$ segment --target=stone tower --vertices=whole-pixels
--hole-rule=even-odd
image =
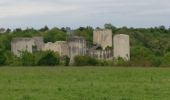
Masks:
[[[123,59],[128,61],[129,59],[130,61],[130,45],[129,36],[124,34],[118,34],[114,36],[114,42],[113,40],[114,44],[114,58],[119,58],[119,57],[123,58]]]
[[[98,29],[94,31],[93,34],[93,44],[100,45],[101,46],[103,50],[107,48],[108,47],[112,47],[113,46],[112,43],[113,39],[112,41],[112,30],[106,29]]]
[[[73,36],[69,37],[67,41],[68,41],[69,50],[70,62],[70,63],[74,63],[74,57],[78,55],[86,55],[86,40],[82,37],[76,36]]]

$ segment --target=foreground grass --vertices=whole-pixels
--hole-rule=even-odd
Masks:
[[[80,68],[72,67],[57,67],[53,68],[49,67],[34,67],[36,68],[30,67],[2,67],[0,70],[0,100],[169,100],[170,96],[170,69],[166,68],[127,68],[97,67],[84,67]]]

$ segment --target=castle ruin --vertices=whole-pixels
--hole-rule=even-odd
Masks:
[[[65,56],[65,55],[70,57],[70,62],[73,63],[74,63],[74,57],[78,55],[88,55],[95,58],[105,60],[110,60],[114,58],[117,59],[120,57],[126,60],[130,60],[130,52],[129,37],[128,35],[120,34],[114,36],[112,35],[112,31],[108,29],[98,29],[93,31],[93,45],[89,47],[86,45],[88,45],[84,37],[77,36],[73,34],[74,32],[69,30],[67,40],[65,41],[57,41],[54,43],[48,42],[50,43],[44,43],[42,37],[24,38],[17,38],[13,39],[11,43],[11,47],[12,51],[15,55],[20,56],[20,52],[23,51],[27,51],[31,53],[34,51],[34,50],[36,46],[36,50],[40,50],[44,51],[51,50],[60,54],[60,56]]]

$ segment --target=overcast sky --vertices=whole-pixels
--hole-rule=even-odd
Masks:
[[[121,27],[119,26],[138,27],[144,27],[157,26],[161,25],[170,26],[170,0],[0,0],[0,27],[7,27],[14,28],[21,27],[23,28],[28,27],[32,27],[39,28],[45,26],[43,25],[47,25],[51,27],[57,26],[58,27],[62,27],[69,26],[73,28],[75,28],[81,26],[102,26],[106,23],[111,23],[116,26]]]

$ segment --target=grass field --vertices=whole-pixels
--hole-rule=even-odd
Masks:
[[[110,67],[83,67],[79,68],[73,67],[53,67],[55,68],[47,67],[2,67],[0,70],[0,100],[170,100],[170,68],[128,68],[118,67],[114,68]]]

